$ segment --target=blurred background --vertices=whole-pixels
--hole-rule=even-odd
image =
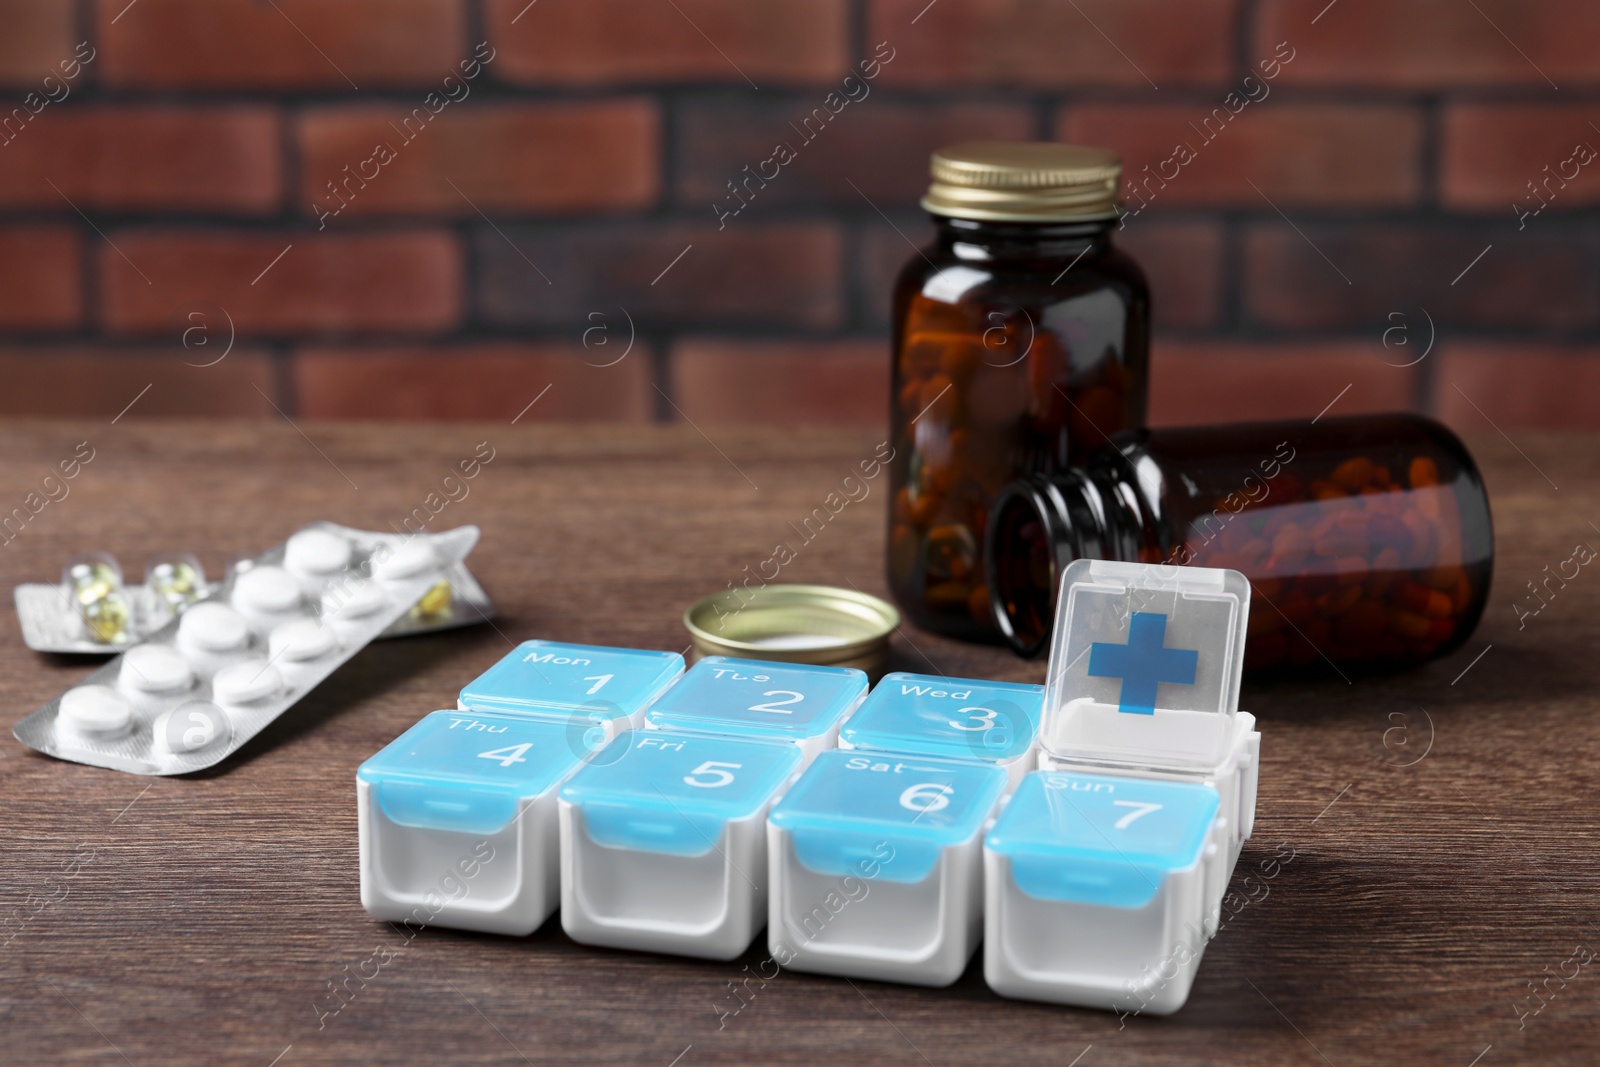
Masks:
[[[965,139],[1059,139],[1115,148],[1138,187],[1118,238],[1145,266],[1155,292],[1152,421],[1162,424],[1319,412],[1337,392],[1339,413],[1412,407],[1471,432],[1527,426],[1600,426],[1600,4],[1578,0],[156,0],[0,0],[0,414],[158,416],[594,420],[876,425],[887,422],[887,295],[896,270],[932,232],[918,206],[931,149]],[[749,180],[782,142],[795,154],[770,180]]]

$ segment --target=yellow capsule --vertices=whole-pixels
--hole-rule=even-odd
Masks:
[[[121,575],[115,564],[104,558],[81,558],[67,566],[67,580],[74,596],[80,604],[87,604],[101,600],[121,587]]]
[[[154,559],[147,569],[146,582],[152,593],[159,599],[170,605],[177,606],[186,605],[200,598],[205,588],[204,575],[197,561],[186,555],[179,555]]]
[[[80,613],[86,629],[94,639],[107,644],[118,643],[124,638],[129,620],[129,612],[126,600],[119,592],[113,592],[96,600],[81,604]]]
[[[449,581],[441,580],[432,586],[411,609],[411,615],[420,618],[436,616],[449,612],[452,601],[452,589]]]

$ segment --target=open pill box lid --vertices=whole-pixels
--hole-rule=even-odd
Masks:
[[[1250,596],[1249,580],[1236,570],[1076,559],[1063,573],[1047,677],[1041,743],[1050,756],[1066,761],[1093,765],[1207,771],[1226,758],[1234,734]]]

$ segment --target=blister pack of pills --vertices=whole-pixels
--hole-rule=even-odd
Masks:
[[[191,605],[206,600],[223,587],[223,581],[209,582],[200,561],[190,553],[164,553],[149,559],[142,584],[128,584],[117,560],[109,554],[96,552],[74,557],[66,563],[60,583],[24,583],[14,588],[14,600],[24,644],[38,652],[105,655],[126,650],[153,635]],[[446,568],[436,583],[380,635],[380,639],[456,628],[493,618],[496,607],[462,562]],[[328,521],[305,527],[342,536],[356,532]],[[252,561],[242,559],[229,570],[247,568]]]
[[[792,970],[931,986],[955,983],[982,946],[985,980],[1001,995],[1139,1014],[1168,1014],[1184,1004],[1241,848],[1253,827],[1260,734],[1236,706],[1250,586],[1238,572],[1081,561],[1067,568],[1047,686],[893,672],[870,690],[861,671],[709,656],[687,671],[677,654],[528,641],[462,690],[455,710],[434,712],[361,766],[357,776],[362,904],[385,921],[527,935],[559,908],[563,929],[578,943],[719,959],[741,956],[764,925],[772,962]]]
[[[59,758],[138,774],[165,775],[191,772],[213,765],[235,751],[374,638],[388,630],[464,560],[479,539],[478,527],[466,526],[437,534],[401,535],[355,530],[324,523],[302,529],[281,546],[237,567],[211,593],[20,722],[13,732],[23,744]]]

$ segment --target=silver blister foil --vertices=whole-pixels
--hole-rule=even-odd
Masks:
[[[139,774],[164,775],[187,773],[212,766],[237,750],[374,638],[395,630],[427,592],[456,572],[479,538],[478,527],[466,526],[433,535],[386,534],[318,523],[297,532],[284,544],[238,567],[207,596],[22,720],[13,731],[19,742],[62,759]]]
[[[14,588],[14,601],[24,643],[32,650],[49,653],[106,655],[121,652],[144,641],[169,624],[172,614],[146,584],[124,586],[121,591],[128,608],[128,622],[117,640],[101,641],[90,633],[76,604],[60,584],[26,582]],[[446,567],[440,577],[443,589],[431,588],[376,639],[415,635],[456,628],[492,619],[497,608],[463,562]],[[352,534],[357,532],[330,522],[318,522],[304,529]],[[224,587],[225,581],[206,584],[195,602],[202,602]],[[411,535],[391,535],[400,539]]]

